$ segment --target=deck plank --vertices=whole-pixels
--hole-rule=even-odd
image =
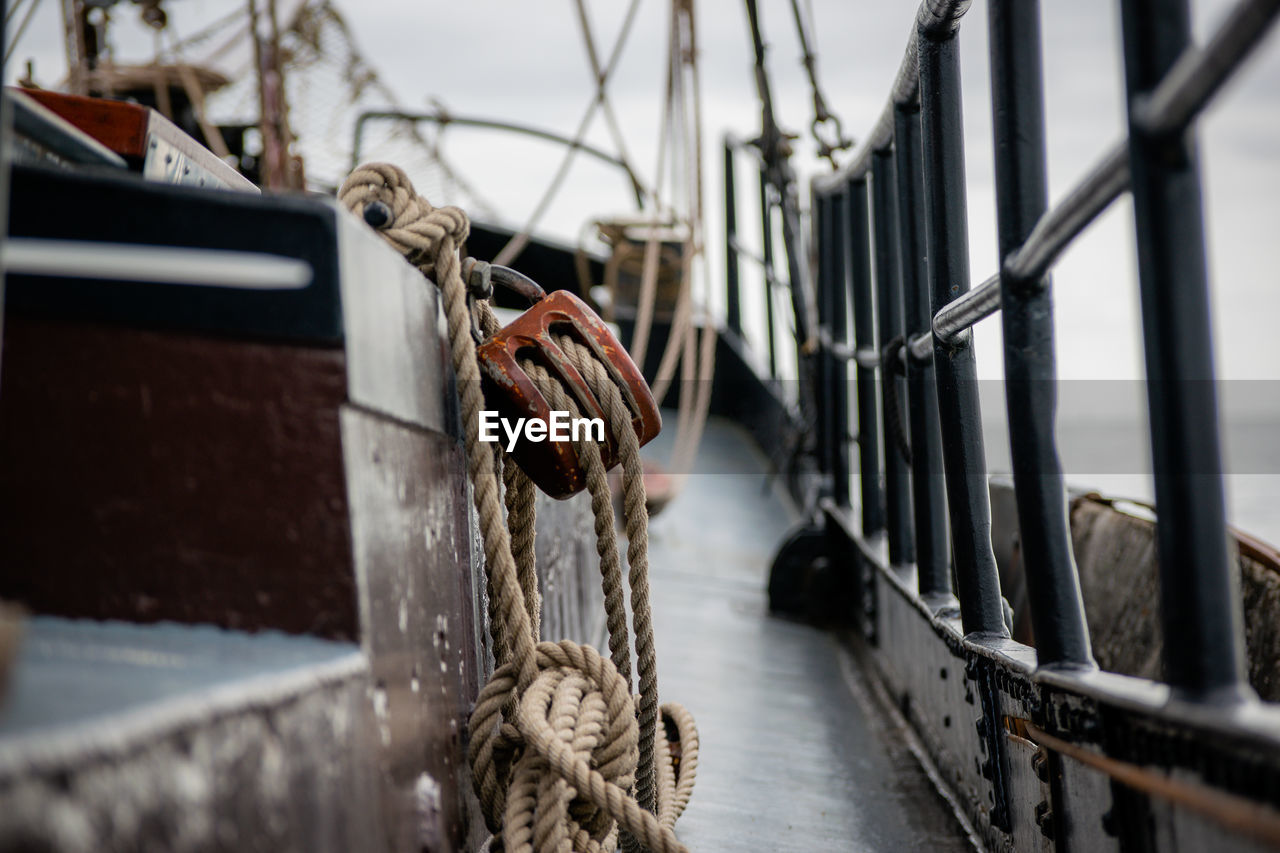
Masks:
[[[965,836],[906,749],[855,698],[848,680],[861,678],[833,634],[769,616],[764,591],[770,558],[797,515],[778,491],[763,489],[765,461],[744,433],[728,423],[712,421],[685,491],[651,525],[651,566],[662,700],[682,702],[698,719],[702,750],[693,802],[677,827],[680,838],[694,850],[736,851],[887,850],[970,850]]]

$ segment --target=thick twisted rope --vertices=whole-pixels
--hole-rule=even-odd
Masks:
[[[600,403],[615,436],[624,470],[624,502],[628,542],[629,581],[632,593],[633,626],[640,677],[641,694],[638,715],[640,731],[640,761],[637,770],[637,801],[647,808],[647,803],[655,802],[660,823],[671,828],[689,801],[696,769],[698,739],[692,717],[682,706],[672,703],[662,706],[665,740],[657,737],[658,715],[656,657],[649,600],[647,512],[638,440],[631,424],[631,414],[617,386],[589,348],[567,335],[558,336],[557,343]],[[597,445],[584,439],[575,445],[587,473],[587,483],[597,520],[597,529],[613,530],[613,513],[605,470]],[[528,360],[521,365],[553,407],[579,415],[577,404],[560,383],[540,365]],[[681,745],[681,756],[675,756],[670,752],[672,743]],[[602,567],[610,562],[602,553]]]
[[[600,447],[587,440],[576,444],[592,497],[610,637],[611,660],[570,641],[537,644],[540,604],[533,556],[534,486],[514,462],[479,442],[479,414],[484,404],[471,329],[472,321],[489,335],[498,327],[488,304],[480,300],[470,309],[456,249],[470,229],[464,213],[456,208],[435,208],[415,192],[404,171],[387,164],[370,164],[353,171],[338,194],[344,205],[359,215],[374,201],[387,206],[389,216],[379,229],[384,238],[440,285],[461,400],[469,470],[483,538],[495,672],[478,697],[470,722],[469,756],[475,786],[493,839],[491,851],[613,851],[620,836],[630,849],[640,844],[656,853],[685,851],[671,829],[690,798],[696,768],[698,736],[691,716],[678,705],[662,706],[663,737],[659,740],[656,669],[647,577],[647,517],[638,443],[624,399],[591,350],[564,336],[559,343],[604,406],[625,470],[629,576],[641,693],[638,712],[630,692],[630,650],[612,510]],[[524,366],[555,408],[578,409],[558,380],[529,361]]]
[[[471,337],[471,317],[460,272],[457,247],[470,234],[467,216],[456,207],[435,208],[415,192],[405,172],[388,164],[367,164],[352,172],[338,193],[343,204],[358,215],[372,202],[380,202],[389,208],[392,216],[379,233],[425,274],[433,276],[441,287],[452,359],[462,405],[462,418],[475,507],[479,516],[491,595],[491,633],[496,661],[514,660],[522,688],[536,677],[532,625],[524,603],[508,531],[504,523],[493,451],[479,442],[479,416],[484,405],[479,367]]]
[[[640,705],[638,713],[641,737],[641,750],[637,781],[637,799],[643,807],[653,811],[655,778],[654,759],[657,713],[657,676],[647,578],[647,510],[645,506],[643,481],[641,476],[624,476],[626,487],[624,498],[627,520],[629,577],[632,593],[633,628],[636,636],[636,653],[640,675]],[[590,351],[568,336],[560,336],[558,342],[571,363],[577,368],[604,407],[607,422],[614,428],[626,472],[640,470],[638,440],[632,427],[630,413],[607,372]],[[584,439],[574,445],[587,473],[587,487],[591,496],[598,534],[606,530],[608,539],[613,542],[614,517],[606,470],[596,443]],[[577,404],[560,383],[541,366],[526,360],[522,366],[554,409],[568,411],[571,417],[581,416]],[[622,624],[620,639],[610,630],[610,645],[612,651],[618,638],[626,665],[617,667],[629,678],[630,645],[623,613],[618,619]],[[616,570],[617,560],[615,543],[612,556],[602,553],[602,571]]]

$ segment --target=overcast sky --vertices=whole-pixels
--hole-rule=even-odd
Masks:
[[[1231,517],[1243,527],[1280,542],[1280,446],[1273,438],[1280,420],[1280,337],[1275,333],[1280,304],[1280,44],[1273,32],[1204,118],[1200,132],[1219,377],[1236,381],[1221,384]],[[357,45],[405,107],[420,109],[439,99],[457,114],[494,117],[572,133],[594,91],[571,0],[474,0],[446,3],[435,0],[336,0],[354,32]],[[1061,198],[1124,132],[1117,0],[1049,0],[1043,2],[1051,199]],[[1143,374],[1134,261],[1132,207],[1125,197],[1065,256],[1054,272],[1060,377],[1070,379],[1140,379]],[[916,0],[811,0],[820,69],[829,105],[855,137],[864,135],[879,116],[911,30]],[[721,310],[722,244],[720,140],[726,131],[747,138],[760,130],[749,38],[742,0],[702,0],[697,4],[704,113],[708,258],[713,310]],[[1073,482],[1123,495],[1151,498],[1138,385],[1076,381],[1064,384],[1060,412],[1063,464]],[[961,26],[972,279],[980,282],[997,269],[985,3],[977,0]],[[444,153],[509,225],[522,223],[559,162],[560,149],[519,138],[453,129],[446,134]],[[610,89],[638,169],[647,177],[654,171],[669,6],[661,0],[642,0],[639,18]],[[574,243],[584,222],[632,210],[626,184],[615,171],[579,157],[570,180],[546,218],[543,232]],[[779,119],[788,130],[807,131],[811,105],[787,1],[760,0]],[[64,73],[57,3],[44,0],[10,66],[10,78],[28,57],[35,59],[37,81],[54,86]],[[146,60],[153,44],[130,4],[116,10],[118,59]],[[233,2],[168,3],[173,29],[186,36],[235,7]],[[303,141],[307,151],[325,151],[337,181],[352,129],[320,116],[322,129]],[[980,376],[1001,377],[999,319],[992,317],[976,329]],[[627,0],[594,0],[588,3],[602,54],[607,54]],[[1128,429],[1103,437],[1069,428],[1072,419],[1115,416],[1127,408]],[[1195,33],[1205,39],[1229,7],[1229,0],[1194,0]],[[811,141],[800,140],[796,164],[804,183],[818,170]],[[1007,439],[988,433],[988,456],[993,470],[1007,470]],[[1001,429],[1000,389],[991,383],[984,408],[988,430]],[[754,192],[743,191],[739,227],[747,238],[754,236]],[[610,139],[598,119],[587,140],[610,149]],[[763,314],[759,298],[747,293],[747,321]],[[323,87],[334,83],[315,82],[308,97],[323,106]],[[364,158],[401,158],[395,152],[367,150]],[[310,159],[313,174],[323,171],[323,156]],[[299,0],[278,0],[286,10]]]
[[[593,92],[588,65],[569,1],[471,0],[465,3],[339,0],[360,47],[405,105],[418,108],[437,98],[459,114],[496,117],[572,132]],[[1220,376],[1273,380],[1280,371],[1280,350],[1274,331],[1280,298],[1280,48],[1273,34],[1208,115],[1201,134]],[[1123,132],[1122,76],[1115,0],[1043,2],[1051,199],[1064,194]],[[1055,273],[1061,376],[1069,378],[1141,378],[1131,205],[1125,199],[1065,256]],[[855,137],[865,133],[880,112],[909,33],[916,3],[905,0],[812,0],[820,69],[829,104]],[[746,137],[758,131],[759,114],[751,72],[750,42],[741,0],[703,0],[698,6],[707,178],[709,280],[718,283],[722,266],[719,139],[726,130]],[[964,19],[961,32],[973,280],[980,281],[996,269],[985,3],[978,1]],[[453,130],[446,139],[446,154],[513,225],[521,222],[558,161],[559,150],[514,138]],[[610,91],[623,123],[632,157],[645,175],[653,172],[666,35],[666,3],[646,0]],[[780,122],[801,133],[808,128],[811,107],[788,3],[762,0],[761,7]],[[580,157],[568,185],[546,219],[548,233],[572,241],[585,219],[629,211],[626,184],[613,172]],[[37,78],[49,86],[62,75],[62,62],[55,2],[44,2],[9,70],[34,56]],[[233,3],[169,3],[172,25],[181,36],[222,13]],[[607,52],[626,5],[625,0],[596,0],[589,4],[602,54]],[[998,319],[992,318],[978,328],[979,364],[983,376],[1000,376]],[[124,3],[117,12],[120,53],[149,51],[150,42],[128,34],[136,10]],[[1207,36],[1229,6],[1227,0],[1194,2],[1197,34]],[[801,139],[797,164],[804,180],[815,172],[811,142]],[[612,147],[599,119],[588,138],[603,147]]]

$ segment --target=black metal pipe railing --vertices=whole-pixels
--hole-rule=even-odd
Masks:
[[[1170,134],[1185,128],[1206,105],[1264,37],[1280,12],[1280,0],[1245,0],[1232,8],[1211,39],[1201,48],[1187,44],[1153,90],[1132,105],[1132,118],[1146,134],[1153,136]]]
[[[880,433],[875,369],[858,363],[855,372],[858,427],[859,475],[863,536],[870,537],[881,535],[885,528],[885,510],[880,477],[879,442]],[[849,221],[847,230],[850,249],[850,289],[853,311],[855,348],[860,349],[875,349],[875,326],[870,244],[870,227],[866,177],[850,182],[847,190]]]
[[[963,296],[944,307],[932,321],[932,335],[921,335],[910,342],[910,355],[918,359],[928,358],[932,349],[932,336],[949,343],[976,323],[994,314],[1001,306],[1001,276],[1008,276],[1018,280],[1033,280],[1044,276],[1069,244],[1079,235],[1128,188],[1129,179],[1127,153],[1123,145],[1118,145],[1110,150],[1095,169],[1057,205],[1041,216],[1024,241],[1007,255],[1001,272],[988,278]]]
[[[1021,278],[1006,274],[1000,277],[1006,400],[1013,474],[1028,603],[1040,665],[1094,666],[1068,521],[1065,482],[1056,444],[1057,374],[1055,362],[1053,305],[1047,277]],[[1047,172],[1041,58],[1039,4],[1020,0],[991,0],[988,13],[999,256],[1010,257],[1031,233],[1047,207]]]
[[[850,472],[849,393],[847,360],[837,356],[839,349],[847,347],[849,335],[849,279],[850,261],[847,242],[835,236],[846,234],[848,227],[848,206],[845,196],[830,196],[828,211],[832,241],[829,272],[831,288],[828,320],[831,345],[827,350],[830,363],[829,410],[829,427],[836,444],[831,462],[832,496],[838,505],[848,506],[850,501]]]
[[[812,225],[818,240],[817,270],[815,292],[819,334],[823,344],[815,355],[818,392],[815,398],[819,472],[829,478],[834,468],[834,457],[837,442],[834,436],[832,399],[834,363],[831,329],[832,297],[836,287],[832,273],[832,257],[838,243],[832,228],[833,220],[832,209],[837,201],[832,195],[817,199],[813,209]]]
[[[737,221],[736,188],[734,168],[734,150],[729,140],[725,139],[723,150],[726,251],[726,323],[728,328],[740,336],[742,332],[740,296],[740,269],[737,244]]]
[[[1219,438],[1199,171],[1191,133],[1150,133],[1140,120],[1141,107],[1190,42],[1190,13],[1186,0],[1124,0],[1121,5],[1129,117],[1129,156],[1138,245],[1138,265],[1157,516],[1157,540],[1166,679],[1175,690],[1198,697],[1217,696],[1236,698],[1247,695],[1237,570],[1228,548]]]
[[[1198,115],[1280,15],[1280,0],[1240,0],[1203,48],[1191,47],[1186,0],[1123,0],[1129,131],[1060,202],[1048,210],[1038,6],[1023,0],[990,0],[990,36],[1000,270],[970,291],[957,31],[967,0],[925,0],[885,109],[846,166],[813,182],[814,206],[829,224],[835,204],[847,202],[847,228],[819,228],[819,240],[842,242],[840,252],[818,249],[831,278],[836,256],[847,257],[855,328],[853,347],[824,328],[823,350],[834,363],[856,363],[863,536],[878,536],[888,524],[890,563],[904,559],[903,520],[912,525],[919,592],[939,613],[957,593],[964,631],[1008,636],[990,535],[990,512],[971,326],[1000,310],[1004,335],[1006,402],[1028,602],[1041,666],[1093,666],[1067,517],[1064,478],[1055,440],[1056,378],[1049,271],[1064,251],[1128,188],[1134,194],[1152,447],[1155,471],[1166,679],[1178,694],[1196,699],[1249,697],[1244,675],[1238,579],[1227,542],[1210,327],[1202,205],[1192,129]],[[895,473],[898,437],[887,434],[900,369],[905,369],[910,465]],[[874,228],[877,299],[872,296],[870,228]],[[900,334],[907,338],[902,356],[883,347]],[[872,391],[878,370],[883,398]]]
[[[913,563],[915,558],[910,501],[910,484],[906,454],[909,450],[905,435],[906,425],[901,404],[905,391],[899,371],[884,368],[880,371],[881,403],[885,429],[884,451],[886,524],[890,565],[901,566]],[[903,313],[898,264],[898,234],[892,153],[886,149],[874,153],[871,176],[874,234],[874,242],[880,348],[882,353],[890,343],[904,334]]]
[[[998,573],[990,536],[991,519],[975,360],[970,334],[952,343],[935,342],[934,359],[957,595],[965,632],[1007,636]],[[934,313],[968,290],[969,271],[965,172],[958,44],[953,30],[937,39],[923,25],[917,41],[919,68],[926,235],[931,306]]]
[[[976,323],[994,314],[1001,306],[1001,276],[1023,281],[1039,279],[1049,271],[1062,252],[1080,234],[1127,189],[1129,180],[1127,153],[1123,145],[1117,145],[1108,151],[1100,163],[1062,201],[1040,217],[1024,241],[1007,255],[1001,272],[988,278],[958,299],[944,307],[932,321],[932,335],[925,334],[913,339],[909,347],[912,358],[922,359],[930,357],[934,336],[945,342],[951,342]]]
[[[1000,275],[1007,275],[1020,280],[1033,280],[1046,274],[1066,247],[1130,187],[1128,142],[1121,142],[1111,147],[1090,172],[1063,200],[1040,218],[1024,242],[1003,259],[1002,270],[948,306],[933,320],[933,334],[947,342],[999,309]],[[1203,48],[1185,47],[1176,63],[1151,92],[1134,104],[1134,120],[1154,136],[1184,128],[1241,65],[1280,15],[1280,0],[1246,0],[1236,5]],[[912,338],[909,352],[914,359],[928,359],[932,353],[932,342],[927,334]]]
[[[940,429],[932,359],[925,361],[910,360],[906,366],[914,528],[918,589],[923,598],[942,607],[953,606]],[[899,241],[899,264],[904,310],[904,329],[907,336],[928,328],[931,321],[925,234],[920,118],[918,104],[905,104],[895,110],[894,148],[898,189]]]
[[[754,144],[726,135],[723,141],[723,167],[725,194],[726,327],[743,336],[741,287],[742,263],[745,259],[760,268],[762,276],[767,358],[770,379],[778,377],[776,322],[774,300],[775,289],[788,283],[779,281],[775,270],[774,253],[775,228],[772,213],[776,202],[770,197],[773,189],[769,173],[759,150]],[[738,221],[735,158],[740,153],[749,155],[758,176],[761,232],[761,250],[758,254],[743,245],[738,233]]]
[[[769,194],[770,186],[766,170],[762,168],[759,172],[759,194],[762,230],[762,254],[761,263],[763,270],[765,287],[764,298],[769,374],[772,379],[778,376],[776,348],[776,335],[774,301],[774,289],[775,285],[772,210]]]
[[[815,180],[815,187],[820,192],[828,192],[864,175],[870,170],[873,152],[893,145],[896,106],[917,102],[919,90],[918,34],[922,32],[936,38],[944,38],[956,32],[959,20],[969,8],[972,0],[924,0],[918,8],[915,22],[913,26],[887,102],[872,129],[863,139],[848,163],[832,174]]]

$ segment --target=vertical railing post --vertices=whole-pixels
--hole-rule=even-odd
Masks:
[[[856,385],[861,512],[863,537],[869,538],[881,534],[885,527],[885,518],[879,456],[879,425],[875,369],[859,364],[856,369]],[[867,179],[863,176],[851,181],[846,189],[850,254],[850,289],[853,310],[855,346],[857,350],[875,350],[875,323],[872,284]]]
[[[941,441],[933,365],[908,359],[907,392],[912,463],[911,470],[918,588],[922,597],[939,607],[954,607],[949,558]],[[930,329],[931,317],[925,236],[919,105],[913,102],[895,107],[895,161],[898,192],[900,259],[905,331],[908,340]]]
[[[766,323],[769,373],[771,378],[777,378],[776,337],[774,311],[774,292],[775,286],[773,229],[772,224],[772,210],[769,198],[769,184],[765,170],[761,169],[759,175],[760,206],[762,222],[762,250]]]
[[[817,192],[815,187],[812,197],[812,223],[817,255],[817,267],[815,279],[817,323],[821,345],[816,354],[817,391],[814,401],[815,407],[819,470],[824,476],[830,476],[834,468],[833,408],[831,404],[832,362],[830,327],[831,300],[835,285],[831,273],[831,262],[835,241],[831,232],[833,196]]]
[[[888,343],[903,336],[903,311],[898,264],[898,229],[892,151],[886,148],[872,152],[871,182],[880,349],[882,360],[880,369],[881,395],[884,430],[886,524],[889,562],[895,566],[910,565],[915,559],[912,526],[909,471],[901,444],[906,441],[906,424],[902,406],[904,386],[896,366],[882,362]]]
[[[957,588],[964,632],[1007,636],[998,573],[990,538],[990,503],[972,337],[968,330],[958,341],[945,343],[935,338],[934,357],[947,496],[950,515]],[[954,28],[939,34],[922,29],[918,37],[926,233],[932,312],[937,310],[969,290],[965,174],[958,46]]]
[[[726,322],[728,329],[738,335],[742,334],[740,299],[740,269],[737,245],[737,218],[734,167],[734,151],[731,141],[726,137],[724,144],[724,179],[726,254]]]
[[[832,466],[833,498],[839,507],[850,507],[850,449],[847,357],[843,354],[848,350],[849,326],[848,317],[849,257],[848,208],[845,193],[833,194],[827,212],[830,223],[827,238],[830,242],[829,271],[831,286],[829,295],[828,324],[831,344],[829,398],[829,438],[832,443]]]
[[[1001,293],[1006,399],[1022,558],[1039,665],[1093,665],[1086,619],[1071,542],[1065,494],[1065,483],[1054,434],[1057,399],[1053,308],[1048,275],[1028,282],[1001,274]],[[989,7],[990,54],[999,258],[1006,259],[1022,245],[1047,207],[1047,187],[1039,6],[1035,0],[991,0]]]
[[[815,346],[813,320],[809,315],[810,311],[808,296],[812,284],[808,258],[802,235],[796,190],[788,167],[782,170],[785,180],[781,183],[770,181],[777,195],[779,219],[785,251],[785,257],[795,333],[797,372],[801,380],[800,396],[802,400],[805,393],[804,386],[812,358],[812,350]]]
[[[1192,130],[1156,135],[1146,132],[1139,118],[1143,101],[1190,42],[1190,18],[1187,0],[1125,0],[1121,4],[1128,104],[1130,170],[1136,222],[1139,272],[1156,503],[1165,675],[1176,692],[1203,698],[1237,699],[1251,694],[1245,680],[1237,570],[1227,539],[1199,171]]]
[[[951,552],[947,542],[946,484],[942,477],[942,435],[938,430],[938,399],[933,377],[933,361],[923,365],[909,357],[906,367],[906,394],[911,436],[911,505],[915,522],[915,567],[921,595],[939,607],[955,607],[955,597],[951,590]],[[918,102],[897,105],[893,113],[893,147],[897,177],[897,213],[899,217],[900,272],[902,279],[902,310],[907,339],[928,331],[933,316],[929,308],[929,273],[924,231],[924,182],[920,167],[920,107]]]

